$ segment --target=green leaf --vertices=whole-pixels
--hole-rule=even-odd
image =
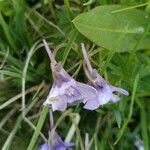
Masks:
[[[150,20],[150,16],[146,13],[140,10],[132,9],[128,9],[126,10],[113,13],[113,11],[122,9],[125,8],[119,5],[106,5],[108,6],[103,6],[97,7],[94,9],[86,13],[81,14],[74,19],[73,22],[76,28],[85,36],[90,40],[98,45],[110,50],[121,51],[129,51],[135,49],[143,49],[150,48],[150,37],[148,33],[147,33],[147,29],[149,25]],[[144,38],[143,37],[144,34],[146,34]]]

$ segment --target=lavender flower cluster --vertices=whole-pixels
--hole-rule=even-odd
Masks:
[[[84,68],[85,73],[89,81],[87,84],[79,82],[72,78],[64,69],[60,64],[56,62],[54,55],[49,48],[47,42],[43,39],[44,45],[45,47],[51,62],[51,67],[52,73],[54,80],[54,82],[44,104],[45,105],[51,106],[52,110],[54,111],[58,110],[59,111],[65,111],[69,105],[74,105],[78,103],[83,103],[84,105],[84,109],[93,110],[97,109],[98,108],[102,105],[106,104],[109,102],[115,102],[119,101],[120,98],[115,93],[117,92],[127,96],[129,95],[127,91],[121,88],[110,85],[108,82],[103,79],[103,77],[98,74],[97,70],[93,69],[88,58],[88,56],[85,48],[83,42],[81,45],[85,65]],[[72,148],[73,144],[63,142],[59,135],[55,132],[54,133],[52,137],[53,141],[53,144],[50,144],[50,142],[47,142],[42,145],[41,144],[40,150],[64,150]]]
[[[54,80],[54,82],[45,102],[44,101],[44,105],[51,105],[54,112],[55,110],[64,111],[65,111],[68,105],[74,105],[72,104],[82,103],[84,104],[84,108],[90,110],[94,110],[98,108],[100,106],[106,104],[111,101],[112,102],[117,102],[119,99],[118,95],[114,94],[117,92],[125,95],[129,95],[127,91],[121,88],[116,87],[111,85],[106,81],[98,74],[97,70],[93,69],[88,58],[85,48],[83,43],[81,44],[83,56],[84,56],[85,68],[84,66],[85,73],[89,81],[88,84],[85,84],[77,81],[70,76],[59,63],[57,63],[52,52],[50,50],[46,41],[44,40],[43,39],[46,50],[51,61],[51,68]]]

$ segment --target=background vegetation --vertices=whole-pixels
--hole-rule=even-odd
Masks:
[[[71,141],[77,144],[76,149],[82,149],[85,137],[85,133],[89,133],[91,149],[100,150],[118,149],[116,150],[132,150],[137,149],[137,142],[144,146],[145,150],[150,150],[150,103],[149,99],[150,93],[150,86],[149,82],[150,78],[150,36],[149,27],[150,21],[149,17],[150,9],[150,2],[147,0],[90,0],[87,4],[85,0],[57,0],[53,1],[49,0],[0,0],[0,148],[4,150],[8,149],[15,150],[22,150],[27,149],[32,137],[35,132],[37,137],[35,149],[44,142],[44,138],[48,138],[49,122],[49,118],[47,114],[47,109],[43,109],[43,103],[53,82],[48,57],[42,44],[42,39],[46,39],[57,54],[57,60],[61,61],[65,68],[72,76],[78,80],[86,83],[87,79],[84,74],[82,66],[83,60],[80,43],[84,42],[91,57],[92,64],[111,84],[122,87],[128,90],[130,94],[128,97],[122,96],[120,101],[115,104],[108,104],[94,111],[83,110],[81,105],[69,107],[72,108],[64,114],[68,114],[75,113],[80,115],[80,119],[79,123],[76,127],[76,132]],[[73,121],[67,115],[58,126],[57,131],[64,140]],[[54,112],[55,123],[59,117],[63,117],[64,113],[59,112]],[[104,10],[100,9],[98,14],[90,10],[98,6],[104,6]],[[110,7],[115,4],[120,4],[120,6]],[[82,15],[82,12],[90,12],[91,13]],[[38,131],[42,128],[40,136]]]

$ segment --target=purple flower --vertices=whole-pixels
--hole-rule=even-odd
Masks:
[[[40,150],[64,150],[72,148],[74,145],[75,144],[67,143],[63,142],[59,135],[56,133],[55,134],[53,141],[51,146],[50,143],[48,141],[43,144],[40,146]]]
[[[78,102],[82,102],[84,103],[93,99],[96,99],[97,95],[97,93],[96,89],[89,85],[84,84],[76,81],[65,71],[61,65],[57,63],[45,40],[43,40],[46,50],[51,61],[51,68],[54,80],[54,82],[46,100],[44,103],[44,105],[51,105],[53,110],[53,111],[58,110],[63,111],[67,108],[68,104],[74,104]]]
[[[89,84],[95,88],[97,90],[98,96],[96,99],[90,100],[87,101],[85,106],[84,107],[84,108],[92,110],[96,109],[101,105],[103,105],[111,101],[112,102],[116,102],[120,100],[119,96],[115,94],[117,92],[127,96],[130,94],[125,90],[121,88],[116,87],[111,85],[106,81],[98,74],[97,70],[93,69],[88,58],[83,42],[81,45],[83,54],[85,61],[86,66],[85,67],[85,71],[87,76],[89,80]]]
[[[73,143],[69,143],[63,142],[60,136],[56,133],[54,125],[53,113],[51,108],[49,109],[50,125],[50,129],[49,140],[43,144],[41,146],[40,144],[39,150],[66,150],[66,149],[68,150],[74,146],[74,145]]]

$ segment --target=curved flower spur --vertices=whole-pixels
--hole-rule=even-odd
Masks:
[[[111,85],[106,81],[98,74],[97,70],[93,69],[88,58],[85,47],[83,43],[81,43],[82,52],[84,57],[85,63],[85,68],[84,66],[85,72],[89,80],[89,84],[94,87],[97,91],[98,93],[98,97],[97,99],[93,99],[93,101],[87,101],[85,106],[84,108],[92,110],[96,109],[101,105],[103,105],[111,101],[114,102],[116,102],[120,100],[119,96],[114,93],[115,92],[117,92],[127,96],[130,94],[125,90],[121,88],[116,87]]]
[[[44,105],[51,105],[54,112],[56,110],[65,111],[65,108],[66,110],[68,104],[74,104],[77,102],[81,102],[85,103],[87,101],[91,101],[97,97],[97,91],[92,86],[81,83],[74,80],[63,68],[59,63],[57,63],[52,52],[50,50],[46,41],[44,40],[43,40],[46,50],[51,61],[51,68],[54,80],[54,82],[50,91],[45,102],[44,101]]]

